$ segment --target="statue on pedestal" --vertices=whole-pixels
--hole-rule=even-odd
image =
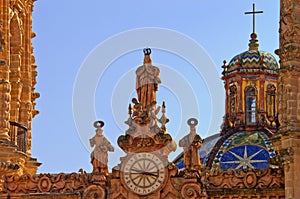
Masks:
[[[104,126],[104,122],[102,121],[97,121],[93,124],[96,129],[96,135],[92,138],[88,141],[90,141],[90,146],[92,147],[96,146],[95,147],[91,154],[91,163],[93,166],[93,173],[98,173],[96,172],[104,173],[108,173],[108,165],[107,167],[108,161],[108,152],[113,152],[114,148],[111,144],[104,136],[102,127]]]
[[[144,49],[144,56],[145,54],[144,60],[144,64],[137,69],[136,72],[136,89],[138,96],[138,100],[141,104],[144,110],[145,109],[146,109],[149,104],[150,106],[152,102],[156,101],[156,91],[158,90],[158,86],[161,82],[159,74],[160,74],[160,71],[158,67],[152,65],[152,62],[150,56],[151,52],[151,48],[148,48]]]
[[[199,123],[198,122],[196,119],[192,118],[187,122],[190,127],[190,133],[183,138],[179,141],[179,146],[184,148],[184,167],[187,169],[194,169],[198,170],[201,169],[202,165],[201,164],[199,152],[199,149],[202,145],[202,140],[200,136],[198,135],[197,135],[195,126]]]

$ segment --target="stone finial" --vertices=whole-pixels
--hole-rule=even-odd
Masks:
[[[129,116],[127,120],[126,119],[125,124],[127,124],[129,128],[126,130],[126,134],[133,134],[135,132],[136,126],[134,125],[132,117],[133,117],[132,108],[131,104],[129,104],[128,110],[128,114]],[[138,114],[138,113],[134,113],[136,117]]]
[[[193,169],[197,170],[201,169],[202,165],[201,164],[199,152],[199,149],[202,145],[202,140],[200,136],[196,133],[196,127],[198,123],[198,120],[194,118],[190,118],[187,123],[190,127],[190,133],[183,138],[179,141],[179,146],[184,148],[184,167],[187,169]]]
[[[95,123],[94,121],[94,126],[96,129],[96,135],[89,140],[90,142],[90,146],[95,148],[94,149],[91,154],[91,163],[93,166],[93,173],[108,173],[108,165],[107,167],[108,161],[108,151],[113,153],[114,149],[114,148],[111,144],[104,136],[102,127],[104,126],[104,122],[102,121],[96,121]]]
[[[227,63],[225,59],[223,62],[223,65],[221,66],[223,70],[222,74],[225,75],[226,69],[227,68],[226,63]]]
[[[165,133],[166,131],[166,125],[169,121],[168,117],[167,119],[165,112],[166,114],[166,107],[165,102],[163,102],[162,107],[162,115],[160,119],[158,120],[161,124],[161,128]]]
[[[250,35],[251,39],[249,41],[251,42],[247,45],[249,46],[249,50],[258,50],[259,46],[259,43],[257,39],[257,34],[256,33],[253,33]]]

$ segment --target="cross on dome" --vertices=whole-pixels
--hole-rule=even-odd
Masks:
[[[256,11],[255,6],[255,4],[253,4],[253,10],[250,12],[245,12],[245,14],[252,14],[253,16],[253,33],[255,33],[255,29],[256,23],[255,24],[256,20],[256,14],[260,14],[264,12],[262,11]]]

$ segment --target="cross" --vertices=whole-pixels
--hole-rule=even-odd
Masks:
[[[256,11],[255,8],[255,4],[253,4],[253,11],[251,12],[245,12],[245,14],[252,14],[253,16],[253,33],[255,33],[255,16],[256,14],[260,14],[264,12],[262,11]]]

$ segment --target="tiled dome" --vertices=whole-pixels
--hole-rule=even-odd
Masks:
[[[273,55],[267,52],[259,50],[258,48],[259,44],[258,45],[257,35],[254,33],[251,34],[251,39],[249,45],[249,50],[237,55],[231,59],[231,60],[228,65],[224,67],[225,69],[225,74],[223,75],[229,75],[237,72],[242,73],[255,73],[266,72],[270,74],[277,74],[277,70],[279,67],[277,61]]]

